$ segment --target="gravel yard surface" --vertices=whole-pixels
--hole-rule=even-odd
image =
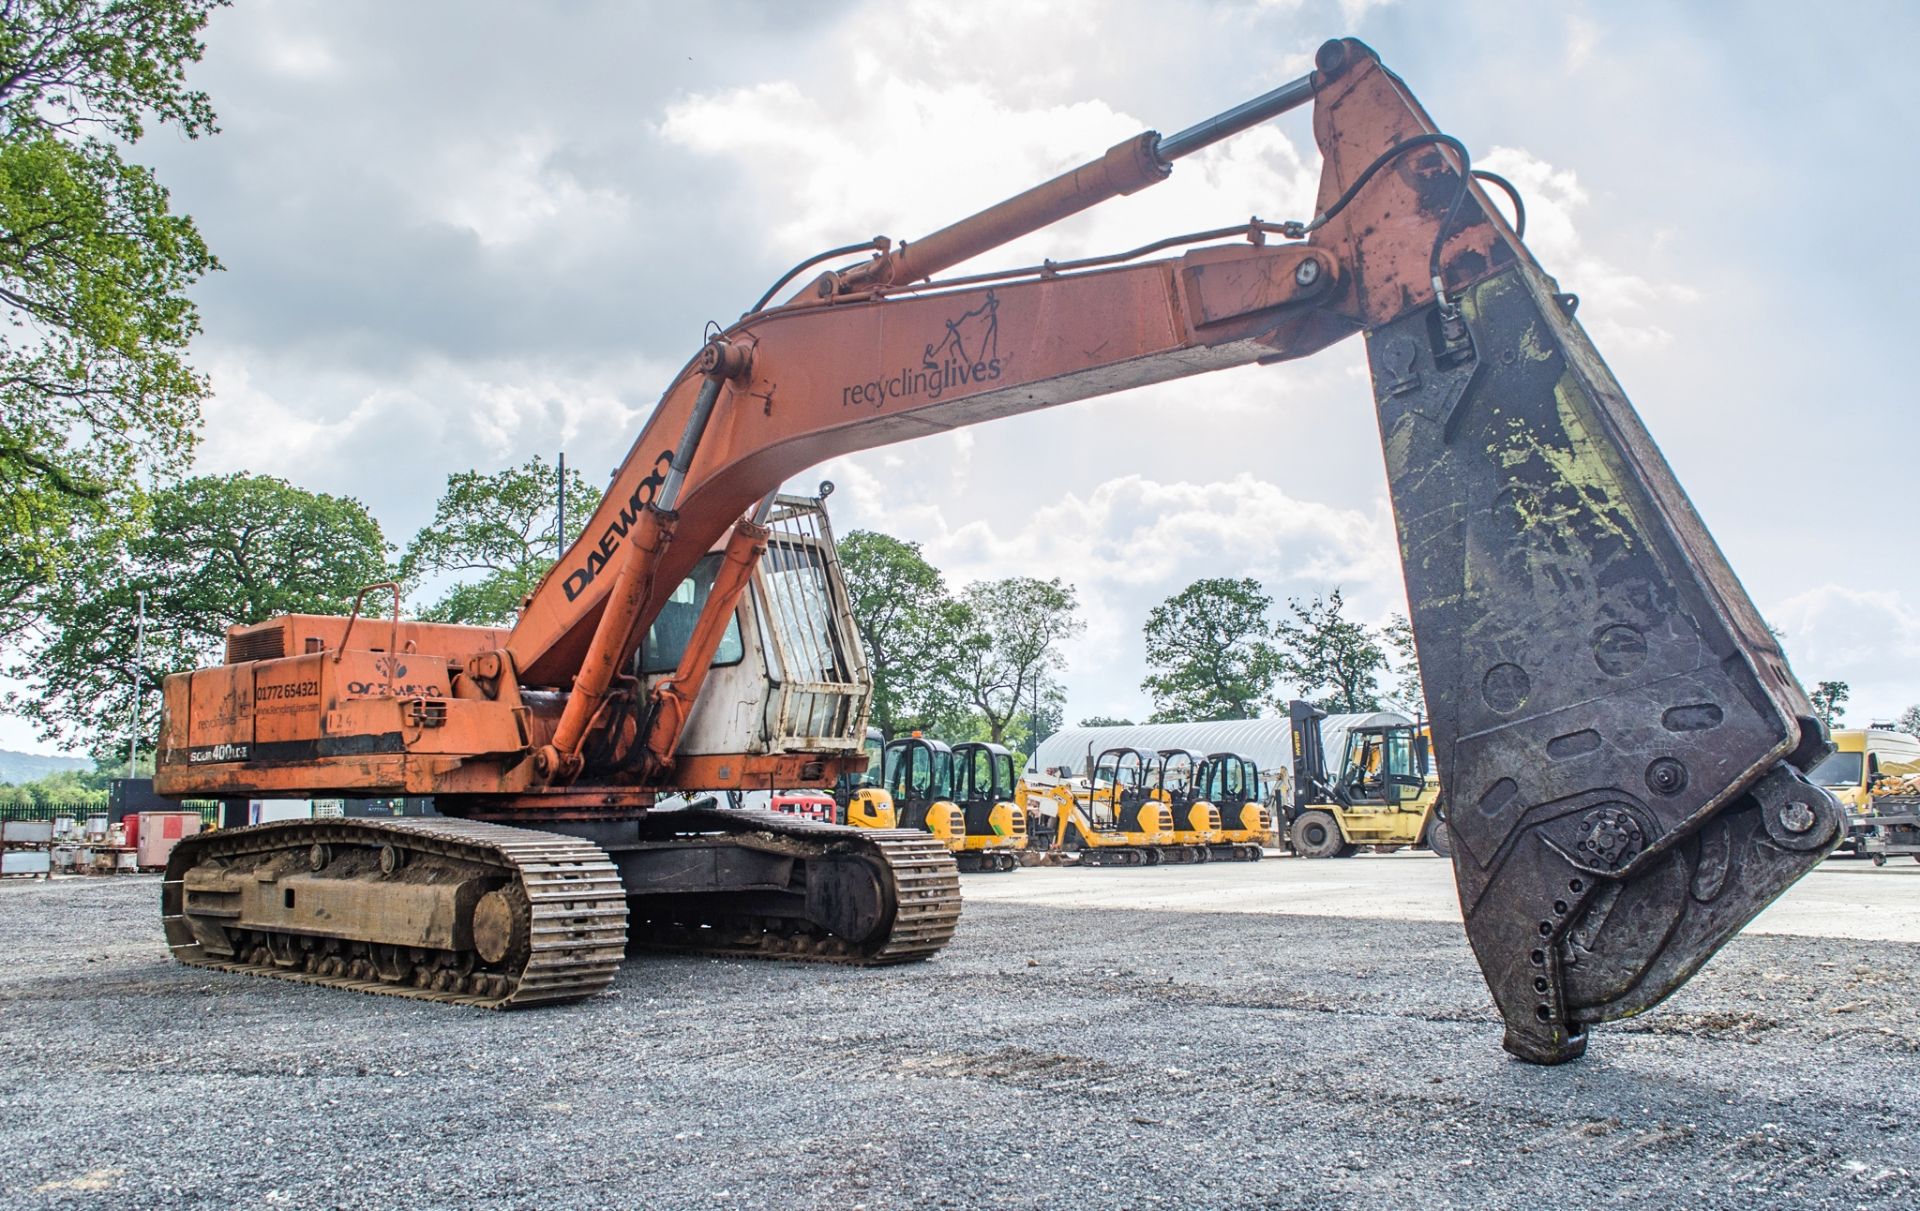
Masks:
[[[1680,993],[1642,1018],[1596,1031],[1587,1060],[1553,1070],[1511,1062],[1459,926],[1444,922],[1050,906],[974,899],[953,947],[930,964],[876,971],[695,959],[630,960],[608,994],[582,1005],[504,1015],[185,969],[168,960],[157,921],[158,880],[146,877],[0,884],[0,1204],[9,1207],[801,1208],[980,1207],[1914,1207],[1920,1192],[1920,944],[1757,935],[1738,938]]]

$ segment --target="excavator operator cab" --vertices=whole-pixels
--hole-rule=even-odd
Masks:
[[[768,543],[752,570],[745,593],[728,618],[704,673],[705,701],[687,715],[678,748],[682,757],[706,759],[683,770],[739,768],[738,754],[775,763],[783,753],[849,758],[860,750],[872,688],[822,497],[776,496],[767,517]],[[672,592],[645,633],[629,666],[648,693],[675,678],[724,566],[723,550],[705,553]],[[550,696],[533,700],[535,712],[560,709],[560,699]],[[630,695],[625,710],[636,713],[648,698]],[[829,786],[838,773],[827,773],[810,785]],[[610,745],[608,757],[618,766],[617,754]],[[868,778],[875,771],[870,752]]]
[[[850,791],[883,786],[883,777],[885,744],[883,735],[879,729],[868,727],[861,749],[868,762],[865,770],[858,773],[843,773],[835,790]]]
[[[1132,814],[1154,797],[1150,785],[1153,769],[1159,765],[1159,756],[1143,750],[1122,747],[1105,750],[1095,763],[1091,780],[1090,809],[1096,827],[1107,828],[1119,827],[1124,816]]]
[[[1222,841],[1222,821],[1219,809],[1200,792],[1199,780],[1203,758],[1198,752],[1180,748],[1169,748],[1160,751],[1152,760],[1148,773],[1154,796],[1167,804],[1173,817],[1174,845],[1196,848],[1195,857],[1205,861],[1210,855],[1210,847]]]
[[[953,747],[954,787],[956,801],[970,810],[974,804],[989,805],[1013,800],[1015,782],[1012,753],[1002,745],[981,742],[967,742]]]
[[[883,769],[886,788],[900,801],[951,800],[953,795],[953,751],[943,742],[918,736],[898,739],[885,746],[883,753]]]
[[[1201,793],[1206,799],[1224,807],[1249,802],[1258,803],[1262,797],[1262,788],[1256,766],[1252,761],[1233,753],[1223,752],[1208,755],[1201,774]]]
[[[1170,748],[1159,751],[1158,772],[1159,785],[1177,812],[1198,801],[1212,801],[1201,786],[1204,758],[1195,751],[1178,748]]]
[[[915,735],[890,741],[883,750],[883,785],[892,797],[898,827],[929,832],[945,841],[951,850],[960,848],[965,836],[964,820],[954,800],[954,771],[953,750],[943,742]]]
[[[954,798],[966,827],[964,852],[959,855],[962,870],[1011,871],[1018,865],[1015,851],[1027,848],[1029,833],[1027,814],[1016,802],[1014,765],[1011,752],[1002,745],[980,742],[965,742],[954,747],[952,757]]]
[[[885,741],[879,729],[868,727],[862,747],[868,762],[865,770],[857,773],[842,773],[836,781],[833,794],[838,810],[839,822],[855,827],[870,828],[892,828],[897,826],[897,816],[892,799],[885,787],[883,778]]]

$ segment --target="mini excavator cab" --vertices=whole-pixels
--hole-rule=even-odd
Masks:
[[[1220,814],[1216,806],[1205,797],[1199,784],[1203,759],[1199,753],[1181,748],[1162,749],[1152,757],[1147,772],[1155,797],[1166,803],[1173,817],[1174,834],[1166,856],[1176,861],[1206,862],[1214,856],[1214,849],[1223,839]]]
[[[1029,825],[1025,811],[1017,805],[1013,757],[1009,749],[997,744],[970,740],[953,747],[954,798],[964,820],[965,840],[957,857],[961,870],[1012,871],[1020,864],[1017,854],[1029,844]]]
[[[841,823],[860,828],[897,828],[897,815],[891,798],[884,786],[884,737],[879,729],[868,727],[862,748],[867,760],[866,768],[861,772],[843,771],[835,781],[834,796]]]
[[[1156,754],[1130,747],[1116,747],[1103,751],[1094,763],[1090,777],[1089,822],[1098,829],[1136,831],[1127,827],[1127,820],[1138,815],[1144,806],[1158,801],[1149,782],[1149,772],[1157,763]]]
[[[1274,841],[1272,812],[1264,803],[1258,770],[1254,762],[1231,752],[1217,752],[1207,756],[1200,775],[1201,795],[1216,806],[1220,818],[1221,842],[1215,846],[1216,856],[1256,861],[1264,857],[1264,848]]]
[[[955,852],[963,848],[966,830],[963,815],[954,800],[954,752],[946,743],[916,734],[888,742],[884,750],[884,785],[892,799],[899,828],[929,833]]]

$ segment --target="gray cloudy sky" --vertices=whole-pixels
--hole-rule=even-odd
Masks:
[[[1361,0],[768,3],[280,3],[218,13],[194,81],[213,95],[224,130],[211,140],[154,137],[140,147],[227,266],[198,290],[207,329],[195,356],[214,381],[199,468],[261,472],[366,501],[397,545],[427,518],[448,472],[502,467],[559,450],[594,477],[609,470],[709,319],[731,319],[800,256],[879,233],[911,238],[1040,180],[1148,126],[1170,132],[1302,73],[1325,37],[1354,33],[1373,44],[1446,128],[1526,191],[1536,254],[1583,302],[1584,319],[1805,679],[1850,680],[1855,723],[1920,702],[1920,561],[1910,557],[1914,280],[1911,58],[1920,8],[1893,2],[1814,11],[1803,5],[1397,3]],[[1201,574],[1258,576],[1277,599],[1342,586],[1362,616],[1382,621],[1402,595],[1361,343],[1355,340],[1304,363],[1215,374],[838,460],[805,479],[834,478],[836,526],[877,528],[919,542],[954,583],[1022,572],[1077,584],[1090,629],[1069,651],[1069,716],[1143,713],[1141,625],[1150,606]],[[999,264],[1078,255],[1246,218],[1308,217],[1318,163],[1304,111],[1180,163],[1172,180],[992,256]],[[31,743],[16,721],[0,720],[0,746]]]

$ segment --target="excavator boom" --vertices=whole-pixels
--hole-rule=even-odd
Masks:
[[[1439,129],[1368,47],[1346,39],[1322,47],[1311,75],[1167,139],[1146,131],[1086,165],[908,245],[875,239],[869,260],[819,273],[783,304],[756,309],[711,339],[666,392],[579,540],[537,588],[510,634],[438,638],[463,718],[516,710],[520,739],[463,754],[444,733],[426,765],[409,730],[381,761],[228,766],[219,774],[162,765],[167,789],[400,785],[486,803],[494,819],[555,808],[642,815],[656,791],[742,784],[746,761],[676,762],[675,744],[699,704],[704,653],[715,650],[766,540],[747,515],[784,480],[837,455],[1119,390],[1241,364],[1301,358],[1354,333],[1364,333],[1436,757],[1447,778],[1447,822],[1467,931],[1519,1057],[1554,1063],[1582,1053],[1587,1024],[1632,1014],[1660,1000],[1840,838],[1839,808],[1799,774],[1825,750],[1825,736],[1771,636],[1574,315],[1576,301],[1542,271],[1472,172],[1467,147]],[[1069,214],[1157,183],[1179,156],[1308,102],[1325,170],[1311,221],[1248,224],[1173,239],[1117,256],[941,279],[935,275]],[[706,601],[685,661],[636,718],[610,706],[640,701],[627,672],[642,637],[727,536],[727,574]],[[824,784],[836,770],[818,761],[795,769]],[[430,707],[402,703],[401,718],[432,722]],[[864,718],[840,728],[855,746]]]

